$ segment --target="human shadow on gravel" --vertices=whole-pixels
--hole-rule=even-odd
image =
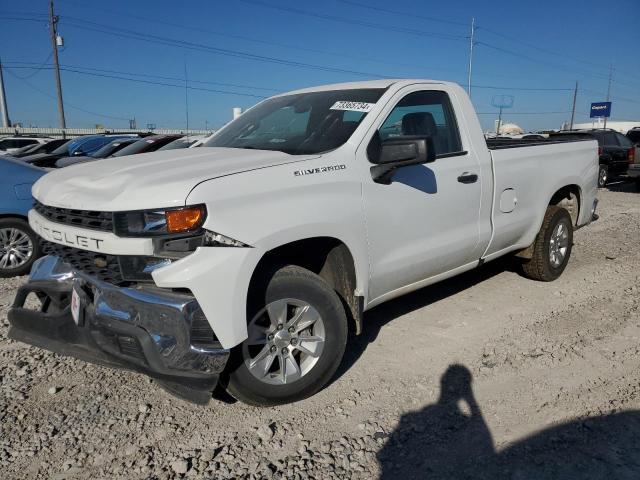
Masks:
[[[463,291],[506,271],[519,272],[517,260],[512,257],[508,256],[494,260],[480,267],[443,281],[423,288],[377,306],[364,314],[362,332],[359,336],[352,338],[349,342],[342,362],[331,382],[332,383],[349,370],[358,360],[364,352],[369,344],[374,342],[383,326],[399,317],[432,304]]]
[[[398,426],[391,434],[378,456],[381,467],[381,479],[505,479],[521,480],[546,479],[570,480],[577,479],[640,479],[640,410],[588,418],[555,426],[523,439],[500,451],[496,451],[488,428],[473,394],[471,385],[472,375],[466,367],[452,364],[442,376],[440,397],[437,403],[422,410],[403,415]]]

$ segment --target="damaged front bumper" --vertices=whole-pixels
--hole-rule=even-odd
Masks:
[[[207,320],[194,297],[188,293],[177,292],[152,286],[116,287],[74,270],[54,256],[45,256],[34,264],[28,283],[20,288],[8,316],[10,324],[9,336],[13,339],[58,353],[98,364],[141,372],[155,378],[160,385],[177,396],[198,403],[207,403],[229,358],[229,350],[222,348],[213,335]],[[40,299],[41,309],[35,310],[25,307],[25,301],[32,292]],[[70,303],[74,291],[78,304],[77,315],[72,315]]]

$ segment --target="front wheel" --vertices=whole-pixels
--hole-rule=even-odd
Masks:
[[[603,189],[606,185],[607,180],[608,182],[608,166],[606,165],[600,165],[599,167],[598,180],[598,187]]]
[[[573,241],[573,228],[571,216],[566,209],[555,206],[548,206],[542,225],[533,245],[533,251],[532,258],[523,264],[524,275],[532,279],[542,281],[552,281],[558,278],[565,269],[572,251]]]
[[[332,377],[340,364],[346,347],[348,331],[347,317],[341,301],[336,292],[321,278],[308,270],[295,266],[288,266],[278,270],[270,279],[263,294],[256,296],[255,304],[249,307],[248,339],[232,351],[227,387],[228,392],[237,399],[256,406],[270,406],[297,401],[312,395],[322,388]]]

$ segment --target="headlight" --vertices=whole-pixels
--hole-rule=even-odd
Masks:
[[[206,218],[206,209],[204,205],[197,205],[195,206],[167,209],[150,210],[127,212],[116,212],[114,215],[115,233],[120,236],[156,236],[180,233],[194,232],[199,230]]]

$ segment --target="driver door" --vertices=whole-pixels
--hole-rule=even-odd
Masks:
[[[423,135],[432,137],[436,153],[436,162],[399,168],[388,185],[378,183],[367,177],[363,183],[363,199],[369,245],[370,266],[369,302],[385,297],[391,297],[417,287],[425,280],[477,260],[479,256],[479,217],[481,193],[481,172],[477,155],[464,149],[465,141],[461,136],[449,94],[444,90],[421,90],[416,87],[410,87],[399,92],[375,127],[382,141],[407,135]],[[367,157],[367,141],[357,149],[358,161],[371,166]]]

